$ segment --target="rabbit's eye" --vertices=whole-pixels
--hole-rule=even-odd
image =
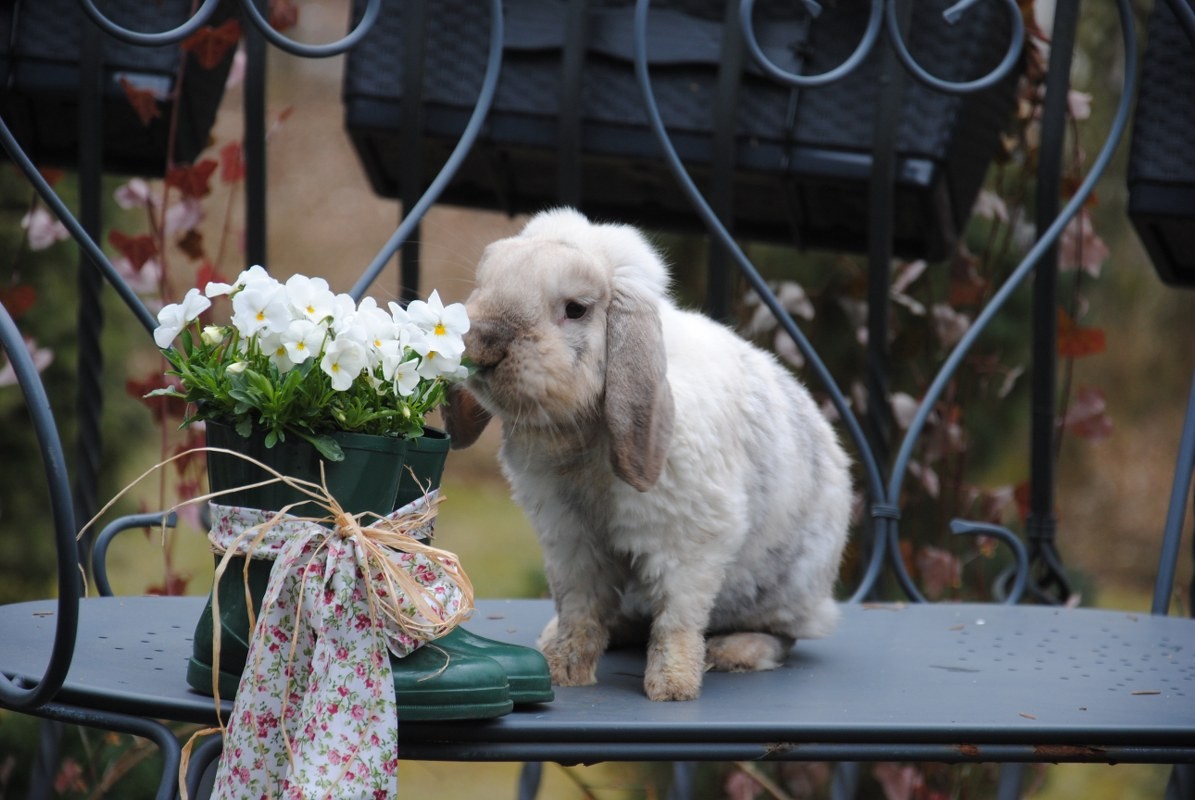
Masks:
[[[571,320],[576,320],[582,318],[588,312],[588,306],[576,301],[568,301],[565,306],[565,316]]]

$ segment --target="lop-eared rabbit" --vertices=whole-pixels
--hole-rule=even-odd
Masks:
[[[536,528],[557,613],[538,640],[558,686],[594,684],[597,660],[609,645],[647,642],[645,692],[654,701],[698,698],[705,669],[748,671],[777,668],[797,639],[828,635],[839,615],[832,593],[848,531],[851,501],[848,457],[808,391],[768,354],[706,317],[675,306],[662,257],[630,226],[592,223],[570,208],[538,213],[518,235],[489,244],[477,269],[475,289],[466,304],[472,325],[464,341],[477,370],[451,397],[446,421],[456,447],[471,445],[492,415],[503,422],[500,462],[516,499]]]

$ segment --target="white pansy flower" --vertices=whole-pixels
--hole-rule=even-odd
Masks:
[[[281,286],[271,279],[267,281],[253,281],[246,284],[242,290],[233,295],[232,301],[233,311],[232,323],[244,337],[252,337],[264,330],[279,333],[284,332],[290,323],[291,318]]]
[[[331,325],[334,331],[339,335],[341,331],[353,325],[357,314],[356,302],[350,295],[342,293],[334,296],[333,301],[333,317]]]
[[[400,328],[406,328],[414,325],[406,309],[396,302],[390,300],[388,307],[395,325]]]
[[[262,265],[253,265],[240,273],[234,283],[236,287],[244,287],[252,283],[263,281],[275,282]]]
[[[445,353],[438,350],[432,349],[433,340],[430,336],[413,347],[422,357],[418,369],[419,375],[423,378],[431,380],[438,378],[451,376],[456,374],[461,365],[461,353]]]
[[[222,282],[213,281],[209,281],[205,287],[204,292],[207,297],[212,298],[222,296],[226,296],[232,293],[236,287],[234,285]]]
[[[445,307],[440,298],[437,291],[433,291],[426,302],[413,299],[405,311],[412,322],[425,332],[432,343],[431,349],[442,355],[446,354],[452,358],[459,358],[464,351],[463,335],[469,330],[470,324],[465,307],[462,303],[455,303]]]
[[[297,365],[290,357],[289,350],[284,341],[283,334],[267,331],[262,334],[259,340],[262,352],[267,356],[269,360],[280,373],[285,373]]]
[[[363,337],[370,354],[370,368],[378,366],[382,360],[382,348],[384,343],[395,340],[398,333],[391,314],[379,307],[373,298],[367,297],[360,302],[355,319],[355,326]]]
[[[254,265],[241,272],[232,284],[214,281],[209,281],[204,290],[207,297],[226,296],[240,290],[253,283],[277,283],[261,265]]]
[[[287,299],[297,316],[317,323],[325,320],[333,315],[335,308],[335,295],[330,289],[327,281],[322,278],[310,278],[296,273],[287,280],[285,286]]]
[[[158,315],[159,326],[154,330],[154,339],[159,348],[168,348],[173,340],[186,326],[199,317],[200,314],[211,306],[211,302],[195,288],[191,288],[187,293],[181,303],[170,304],[162,308]]]
[[[365,346],[351,338],[337,338],[329,344],[319,367],[331,378],[333,388],[338,391],[347,391],[355,379],[368,365],[368,356]]]
[[[310,358],[318,356],[327,333],[325,328],[306,318],[292,321],[282,336],[283,343],[287,350],[289,359],[296,365],[304,363]]]
[[[402,397],[409,397],[414,393],[420,382],[421,377],[418,371],[419,360],[410,359],[399,362],[389,377],[398,395]]]

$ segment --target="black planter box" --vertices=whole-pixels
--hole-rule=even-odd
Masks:
[[[734,121],[733,229],[737,236],[848,250],[866,249],[867,197],[880,75],[875,53],[849,78],[818,89],[794,90],[768,79],[746,58]],[[506,0],[504,61],[499,89],[482,136],[443,198],[448,203],[521,213],[560,202],[561,164],[562,69],[568,4],[563,0]],[[632,64],[633,3],[628,0],[588,0],[583,30],[586,43],[579,100],[579,205],[589,213],[661,228],[692,227],[697,219],[662,160],[646,119]],[[967,96],[946,95],[909,80],[897,129],[896,250],[900,255],[936,258],[946,254],[965,223],[1014,102],[1015,74],[990,90]],[[722,57],[725,5],[718,0],[653,1],[648,39],[653,86],[666,126],[699,186],[708,187],[713,151],[718,70]],[[468,0],[427,1],[419,127],[421,187],[431,181],[457,141],[479,93],[488,49],[489,21],[486,4]],[[398,197],[402,180],[402,116],[404,19],[419,0],[385,0],[377,26],[347,58],[344,91],[347,129],[377,194]],[[951,0],[916,2],[909,48],[923,65],[944,79],[966,80],[988,73],[1005,55],[1009,43],[1007,14],[1001,3],[978,3],[954,27],[939,15]],[[862,3],[831,3],[814,23],[799,15],[799,3],[761,1],[756,8],[757,31],[765,50],[779,66],[808,74],[822,73],[845,60],[862,36],[866,16]],[[354,0],[355,17],[363,11],[364,0]]]
[[[1129,215],[1150,258],[1163,281],[1174,286],[1195,286],[1195,43],[1189,38],[1165,0],[1158,0],[1150,18],[1138,99],[1135,114],[1128,172]]]
[[[232,49],[216,68],[204,69],[176,46],[146,47],[130,44],[101,33],[103,158],[105,171],[139,175],[161,175],[166,167],[168,135],[178,69],[186,57],[173,159],[177,163],[191,163],[207,144],[232,60]],[[85,27],[95,25],[75,0],[10,0],[0,3],[0,113],[28,155],[39,165],[71,167],[77,163],[79,143],[80,58]],[[172,29],[189,19],[192,0],[110,0],[96,5],[116,24],[133,31],[151,33]],[[137,115],[122,86],[122,79],[137,89],[148,90],[157,96],[160,115],[145,126]],[[223,4],[211,24],[218,24],[234,13],[234,3]]]

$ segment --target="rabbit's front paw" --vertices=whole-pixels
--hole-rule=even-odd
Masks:
[[[704,666],[704,641],[700,632],[679,631],[653,636],[648,651],[644,686],[647,697],[654,701],[679,701],[696,699],[700,695]]]
[[[604,631],[593,626],[571,626],[567,630],[558,625],[558,621],[554,618],[541,634],[539,646],[547,661],[553,684],[560,686],[584,686],[596,683],[596,669],[598,660],[606,646],[606,635]]]

